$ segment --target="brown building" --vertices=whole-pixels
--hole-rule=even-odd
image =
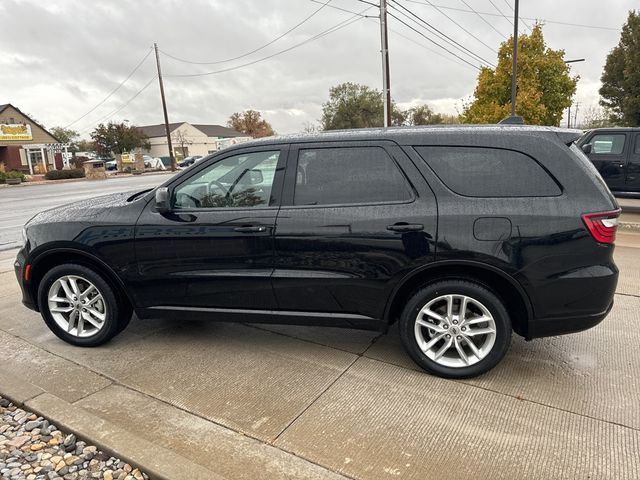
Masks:
[[[0,160],[6,171],[18,170],[31,174],[45,173],[52,169],[62,169],[64,164],[63,157],[63,151],[66,155],[67,145],[63,144],[39,124],[11,104],[0,104]]]

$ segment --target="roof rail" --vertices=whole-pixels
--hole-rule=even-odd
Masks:
[[[519,116],[508,116],[503,119],[498,123],[501,124],[507,124],[520,125],[524,125],[525,123],[523,117]]]

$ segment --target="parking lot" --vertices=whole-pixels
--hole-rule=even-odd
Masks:
[[[91,437],[104,432],[127,432],[140,440],[123,453],[135,459],[136,447],[149,443],[176,456],[178,461],[227,478],[351,478],[362,479],[405,478],[506,478],[640,479],[640,365],[639,346],[640,270],[640,235],[628,233],[620,235],[615,257],[621,273],[613,312],[601,325],[580,334],[527,341],[515,336],[508,356],[495,370],[477,379],[460,381],[438,379],[421,372],[403,352],[394,329],[386,335],[338,329],[133,320],[127,330],[108,345],[91,349],[74,348],[53,337],[38,315],[21,306],[11,263],[14,251],[1,252],[0,333],[0,392],[19,384],[28,406]],[[122,436],[102,434],[102,445],[108,446]],[[86,416],[90,421],[73,426],[74,418]]]

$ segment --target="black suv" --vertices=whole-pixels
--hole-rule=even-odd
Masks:
[[[579,331],[597,325],[611,310],[618,273],[612,258],[619,207],[594,167],[574,143],[580,132],[550,128],[510,126],[458,126],[340,131],[308,136],[275,137],[243,144],[209,156],[152,191],[105,196],[39,213],[25,227],[25,245],[19,252],[15,267],[26,305],[41,312],[47,325],[58,337],[76,346],[101,345],[126,328],[133,311],[141,318],[202,319],[334,326],[385,331],[397,321],[403,344],[413,359],[425,370],[444,377],[469,377],[488,371],[506,354],[512,330],[528,339]]]
[[[612,191],[621,196],[640,196],[640,128],[601,128],[588,131],[576,142],[585,152]]]

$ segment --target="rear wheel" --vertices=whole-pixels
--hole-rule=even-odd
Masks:
[[[504,356],[509,346],[511,335],[511,323],[506,309],[501,299],[486,287],[470,281],[456,280],[447,280],[428,285],[412,296],[405,308],[400,319],[400,332],[404,347],[415,362],[430,373],[447,378],[463,378],[476,376],[486,372],[495,366]]]
[[[89,268],[75,264],[66,264],[55,267],[45,274],[39,286],[38,299],[41,313],[45,322],[55,335],[71,344],[81,346],[98,346],[108,341],[127,326],[131,313],[130,308],[118,301],[113,289],[103,277]]]

